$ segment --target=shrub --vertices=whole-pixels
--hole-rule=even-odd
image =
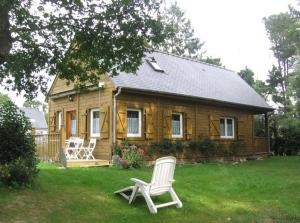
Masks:
[[[219,150],[220,146],[218,143],[208,138],[205,138],[199,142],[198,147],[202,154],[207,155],[205,156],[211,157],[215,156]]]
[[[159,143],[154,143],[150,146],[152,151],[157,151],[157,150],[161,152],[161,153],[168,154],[173,153],[177,151],[181,152],[183,149],[183,148],[187,147],[186,143],[185,143],[181,141],[172,141],[168,139],[164,139]]]
[[[241,141],[232,141],[230,145],[229,146],[225,148],[224,146],[223,150],[223,154],[228,157],[230,157],[238,155],[239,153],[242,149],[244,145]]]
[[[138,168],[142,165],[144,158],[144,148],[141,147],[133,144],[134,145],[124,145],[120,147],[121,154],[120,159],[120,165],[124,168],[130,168],[130,167],[134,168]]]
[[[26,186],[32,183],[34,178],[37,174],[37,160],[35,154],[35,145],[33,139],[31,135],[31,126],[29,121],[19,109],[13,104],[7,96],[0,95],[0,167],[0,182],[5,185],[12,186]]]

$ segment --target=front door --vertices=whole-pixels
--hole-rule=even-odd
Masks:
[[[66,118],[67,118],[66,121],[66,132],[67,138],[73,137],[77,135],[77,124],[76,115],[76,111],[69,111],[68,113],[67,111]]]

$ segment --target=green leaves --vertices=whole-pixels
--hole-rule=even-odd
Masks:
[[[60,78],[76,82],[77,86],[84,87],[86,83],[96,83],[100,76],[105,73],[116,75],[123,71],[132,73],[136,71],[147,48],[147,42],[159,43],[163,40],[162,25],[159,16],[160,0],[127,0],[99,1],[84,0],[68,1],[41,0],[33,4],[28,0],[10,2],[12,8],[7,8],[5,12],[12,15],[7,21],[9,25],[9,30],[14,39],[5,38],[5,40],[13,46],[8,50],[1,47],[1,29],[0,33],[0,83],[10,89],[20,92],[24,89],[26,97],[33,98],[37,91],[41,90],[45,93],[47,88],[46,83],[45,73],[52,75],[59,74]]]

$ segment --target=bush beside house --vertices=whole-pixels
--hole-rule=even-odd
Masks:
[[[35,153],[35,145],[31,133],[31,127],[30,123],[22,111],[20,111],[14,103],[6,96],[0,94],[0,138],[1,136],[0,145],[0,184],[16,187],[31,185],[38,172],[37,167],[37,161]]]

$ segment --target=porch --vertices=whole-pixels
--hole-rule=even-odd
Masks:
[[[85,159],[71,160],[67,160],[65,155],[61,146],[62,145],[60,133],[52,133],[54,134],[34,135],[33,136],[36,146],[37,158],[42,161],[59,163],[65,167],[92,167],[107,166],[111,163],[110,162],[109,160],[93,159]]]

